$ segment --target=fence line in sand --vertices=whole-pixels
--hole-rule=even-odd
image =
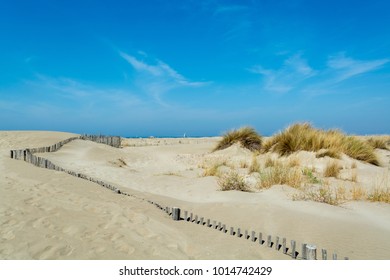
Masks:
[[[250,231],[246,229],[243,230],[239,227],[228,226],[220,221],[210,219],[206,217],[199,216],[194,213],[183,210],[177,207],[172,207],[164,206],[159,203],[127,193],[114,185],[78,172],[65,169],[51,162],[50,160],[34,155],[36,153],[57,152],[61,147],[70,142],[77,139],[86,140],[108,145],[117,148],[121,147],[121,138],[117,136],[89,135],[80,135],[82,136],[69,138],[50,146],[44,147],[14,150],[10,150],[10,157],[19,160],[23,160],[38,167],[64,172],[76,177],[95,183],[119,194],[134,197],[150,203],[170,216],[176,221],[184,221],[216,230],[224,234],[228,234],[239,238],[243,238],[249,241],[275,250],[289,256],[293,259],[311,260],[315,260],[319,259],[317,250],[317,246],[310,244],[300,243],[300,250],[297,246],[297,242],[291,239],[288,244],[287,238],[278,236],[266,235],[261,232]],[[321,249],[321,260],[328,260],[328,255],[326,249]],[[337,253],[332,253],[332,259],[337,261]],[[344,259],[347,260],[346,256]]]

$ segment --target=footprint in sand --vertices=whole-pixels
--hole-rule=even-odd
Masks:
[[[55,226],[48,220],[48,218],[47,217],[44,217],[34,220],[33,225],[32,223],[33,228],[41,228],[41,227],[52,230],[56,230],[59,228]]]
[[[11,231],[1,232],[0,235],[1,239],[4,239],[8,241],[13,239],[15,238],[15,234],[14,234],[13,230],[9,230]]]
[[[61,256],[70,256],[74,250],[75,249],[71,246],[69,245],[65,245],[67,246],[60,247],[57,251],[60,257]]]
[[[79,228],[77,226],[73,225],[65,227],[62,231],[64,233],[72,236],[73,235],[77,234],[79,232]]]

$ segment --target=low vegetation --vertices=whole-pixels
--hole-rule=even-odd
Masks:
[[[259,172],[260,170],[260,165],[257,160],[256,156],[253,156],[251,164],[249,167],[249,171],[250,173]]]
[[[275,152],[282,156],[286,156],[299,151],[307,151],[318,152],[317,157],[328,156],[335,158],[339,158],[342,152],[352,158],[366,162],[375,165],[379,165],[379,162],[375,154],[373,147],[366,142],[355,137],[346,135],[338,130],[324,130],[313,128],[309,123],[299,123],[291,126],[267,140],[262,147],[262,152]]]
[[[324,171],[324,177],[333,177],[338,178],[340,173],[341,167],[337,162],[333,161],[327,164]]]
[[[371,137],[365,142],[375,149],[382,149],[389,150],[390,138],[389,136],[374,136],[376,137]]]
[[[381,202],[390,203],[390,188],[375,188],[368,196],[367,198],[369,201],[376,202]]]
[[[358,161],[379,166],[379,162],[374,149],[389,149],[390,137],[372,137],[368,138],[347,135],[338,130],[325,130],[317,129],[306,123],[298,123],[291,126],[263,142],[261,137],[253,128],[247,127],[227,132],[214,150],[220,150],[228,147],[236,143],[240,143],[244,147],[254,152],[251,162],[242,159],[237,165],[243,169],[247,169],[250,183],[255,179],[259,189],[266,189],[276,185],[287,185],[297,189],[293,199],[311,200],[332,205],[338,205],[346,201],[355,201],[364,200],[390,203],[390,189],[387,177],[374,185],[371,191],[362,187],[358,181]],[[235,167],[226,165],[231,172],[217,172],[221,164],[215,164],[205,169],[205,176],[217,176],[219,185],[221,190],[231,190],[250,191],[249,187],[242,176],[233,171]],[[316,158],[331,158],[321,174],[314,169],[313,164],[295,153],[301,151],[315,152]],[[353,159],[348,168],[350,173],[346,170],[339,176],[343,168],[340,164],[343,154]],[[329,176],[340,180],[327,179]],[[335,187],[334,182],[341,185]]]
[[[288,185],[295,188],[300,188],[304,181],[301,171],[297,168],[291,168],[279,163],[267,168],[260,172],[260,179],[259,186],[261,189],[265,188],[269,188],[274,185]]]
[[[220,187],[220,190],[225,191],[235,190],[247,192],[251,190],[250,189],[249,187],[245,182],[243,176],[242,176],[237,173],[232,171],[232,172],[223,175],[219,178],[217,182]]]
[[[243,147],[248,149],[252,151],[260,151],[262,143],[262,136],[257,133],[253,128],[249,127],[244,127],[239,129],[230,131],[223,135],[221,141],[217,145],[213,151],[221,150],[227,148],[236,143],[240,143]]]

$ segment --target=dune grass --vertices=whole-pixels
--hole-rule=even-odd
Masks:
[[[256,156],[253,156],[251,164],[249,167],[249,173],[259,172],[260,170],[260,164],[259,164],[257,159]]]
[[[260,176],[259,188],[263,189],[264,188],[269,188],[274,185],[288,185],[294,188],[300,188],[304,181],[303,173],[297,168],[291,168],[282,164],[275,164],[274,166],[266,168],[264,171],[259,172]]]
[[[221,150],[227,148],[236,143],[240,143],[243,147],[248,149],[252,151],[258,151],[261,149],[262,141],[262,136],[256,132],[253,128],[249,127],[243,127],[236,130],[232,130],[228,132],[223,135],[221,140],[214,149],[214,151]]]
[[[381,149],[390,150],[389,146],[388,146],[390,143],[390,137],[388,136],[375,136],[371,137],[365,142],[375,149]]]
[[[220,190],[225,191],[236,190],[240,191],[249,192],[250,190],[249,186],[246,184],[243,177],[237,173],[232,171],[232,172],[223,175],[219,178],[217,182],[220,187]]]
[[[338,178],[339,176],[340,170],[342,169],[340,165],[337,162],[333,161],[327,164],[324,171],[324,177],[331,177]]]
[[[348,136],[338,130],[323,130],[314,128],[308,123],[299,123],[292,125],[283,131],[275,135],[269,139],[263,144],[262,149],[263,152],[275,152],[282,156],[286,156],[299,151],[306,151],[319,152],[317,156],[328,156],[338,158],[342,152],[343,153],[355,159],[360,160],[375,165],[379,165],[379,162],[375,154],[373,147],[364,141],[352,136]]]
[[[341,158],[341,156],[340,152],[334,149],[330,148],[331,149],[321,150],[316,153],[316,158],[320,158],[328,156],[329,157],[339,159]]]
[[[390,203],[390,188],[386,187],[388,188],[375,188],[367,197],[369,201],[374,202],[381,202]]]

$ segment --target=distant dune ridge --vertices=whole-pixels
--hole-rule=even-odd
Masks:
[[[390,259],[390,243],[389,164],[388,137],[353,137],[342,135],[344,150],[337,150],[335,144],[311,149],[302,149],[299,143],[291,145],[289,153],[280,153],[277,145],[283,132],[270,138],[262,137],[255,149],[245,149],[239,140],[214,151],[225,137],[187,138],[122,139],[121,149],[77,139],[68,143],[55,152],[36,154],[58,166],[108,182],[135,196],[131,197],[116,194],[85,180],[57,171],[38,168],[28,163],[10,158],[10,150],[48,146],[77,135],[58,132],[20,132],[2,131],[0,135],[0,224],[0,259],[292,259],[273,248],[230,235],[227,228],[227,234],[191,223],[177,222],[146,201],[158,201],[163,205],[176,206],[203,217],[242,228],[242,235],[262,232],[264,241],[268,235],[298,241],[297,247],[304,243],[317,245],[319,259],[322,247],[328,249],[328,259],[334,253],[354,259]],[[350,149],[361,154],[362,146],[373,151],[376,162],[353,158],[345,145],[353,145]],[[302,125],[301,130],[323,133],[307,125]],[[225,183],[230,191],[221,191]]]

